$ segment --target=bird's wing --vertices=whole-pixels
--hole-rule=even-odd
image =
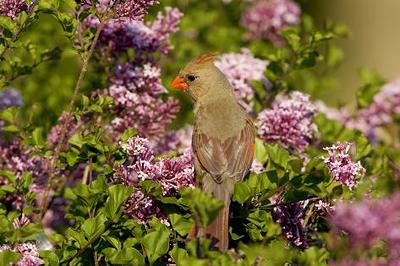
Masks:
[[[223,142],[216,138],[210,137],[203,133],[195,127],[193,135],[193,148],[196,156],[202,167],[212,176],[216,183],[222,183],[225,177],[230,177],[240,181],[250,168],[252,162],[254,150],[255,133],[255,128],[250,118],[247,118],[244,128],[237,134],[227,139]]]

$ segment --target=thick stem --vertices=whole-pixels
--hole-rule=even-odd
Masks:
[[[56,163],[59,158],[61,152],[65,141],[71,116],[68,116],[61,130],[60,138],[55,148],[52,160],[50,162],[49,175],[46,188],[44,194],[42,202],[41,202],[39,219],[42,219],[48,207],[47,201],[48,201],[49,194],[54,184],[55,173],[56,167]],[[88,68],[88,64],[94,52],[95,47],[99,38],[101,32],[104,27],[107,20],[105,19],[101,19],[96,31],[93,41],[87,54],[83,58],[82,67],[77,80],[70,102],[67,111],[69,115],[71,113],[75,102],[83,81]]]

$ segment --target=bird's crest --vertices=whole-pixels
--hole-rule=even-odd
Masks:
[[[213,53],[209,52],[201,55],[192,62],[195,64],[200,64],[198,65],[209,63],[207,62],[212,62],[216,59],[218,55],[217,53]]]

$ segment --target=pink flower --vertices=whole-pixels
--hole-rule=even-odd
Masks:
[[[336,144],[330,147],[323,148],[329,153],[329,157],[324,158],[324,161],[327,166],[330,173],[334,180],[339,181],[351,189],[355,186],[357,177],[361,177],[365,175],[365,170],[362,166],[360,162],[354,163],[349,155],[349,151],[352,145],[351,143],[346,142],[342,143],[338,142]]]
[[[248,30],[248,36],[252,39],[264,38],[270,40],[277,45],[282,44],[283,38],[279,35],[283,30],[289,26],[298,24],[300,21],[300,8],[298,4],[291,0],[260,0],[252,5],[246,12],[244,12],[241,18],[241,25]]]
[[[0,15],[9,17],[10,18],[14,20],[15,20],[22,11],[27,11],[28,9],[28,5],[27,5],[25,0],[1,0],[0,3]]]
[[[224,73],[231,84],[233,86],[235,95],[240,104],[247,110],[250,112],[252,109],[252,102],[254,95],[254,91],[251,85],[252,81],[265,79],[264,74],[263,74],[268,64],[267,61],[255,58],[248,49],[242,48],[241,53],[228,53],[221,56],[215,61],[215,65]]]
[[[284,147],[302,152],[310,143],[312,139],[317,132],[317,127],[313,121],[315,114],[315,106],[309,101],[309,96],[296,91],[291,93],[288,98],[284,97],[280,97],[276,99],[271,108],[263,111],[258,116],[258,134],[260,138],[267,142],[278,143]]]
[[[125,204],[124,206],[127,213],[130,217],[135,219],[144,224],[145,224],[154,216],[160,218],[162,221],[167,222],[166,216],[161,212],[160,205],[152,196],[145,195],[139,186],[139,182],[143,180],[152,180],[160,184],[163,196],[176,196],[178,191],[182,187],[194,187],[194,172],[193,159],[190,153],[186,153],[178,157],[171,158],[163,157],[159,160],[155,159],[153,150],[150,146],[150,142],[147,139],[139,137],[131,137],[127,143],[121,145],[130,157],[126,164],[115,167],[113,179],[117,182],[121,182],[126,185],[134,187],[135,191]]]
[[[0,246],[0,252],[6,250],[10,250],[14,252],[20,253],[22,256],[20,260],[15,264],[18,266],[36,266],[43,265],[44,261],[41,259],[39,257],[37,246],[31,243],[27,242],[26,243],[16,244],[14,248],[13,249],[11,245],[7,244]]]

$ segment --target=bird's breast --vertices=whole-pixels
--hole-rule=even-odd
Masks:
[[[209,106],[198,108],[197,112],[195,115],[195,120],[196,126],[200,132],[205,134],[210,137],[214,137],[217,138],[223,142],[228,138],[234,136],[240,132],[243,128],[245,124],[245,115],[239,106],[231,106],[224,104],[214,104]]]

